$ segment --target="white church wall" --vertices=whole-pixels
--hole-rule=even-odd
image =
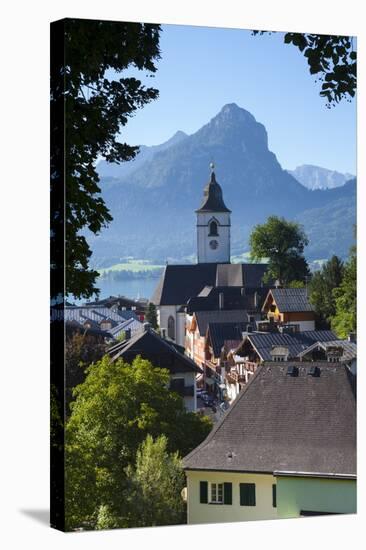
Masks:
[[[225,263],[230,262],[230,213],[224,212],[217,213],[207,212],[209,213],[199,212],[197,215],[197,251],[198,263]],[[209,236],[209,225],[212,220],[218,221],[218,236]],[[210,243],[215,243],[217,247],[213,249],[210,245]]]

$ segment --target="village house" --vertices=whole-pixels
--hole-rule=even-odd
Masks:
[[[101,306],[66,306],[62,309],[53,308],[51,313],[52,317],[52,321],[59,320],[65,323],[66,328],[69,335],[75,332],[82,333],[86,333],[90,336],[97,337],[107,342],[115,340],[127,333],[130,336],[142,330],[143,324],[138,319],[135,312],[131,310],[116,310]]]
[[[146,312],[147,302],[146,300],[136,300],[118,295],[120,296],[111,296],[107,298],[102,299],[98,299],[94,302],[90,301],[86,303],[84,307],[102,307],[110,309],[114,311],[133,311],[137,317],[140,321],[144,321]]]
[[[177,265],[167,265],[156,288],[151,301],[156,305],[158,322],[162,335],[185,347],[186,312],[188,303],[188,312],[197,311],[201,303],[210,304],[209,309],[213,309],[213,303],[216,309],[236,309],[229,305],[231,301],[245,300],[245,296],[251,295],[259,300],[260,289],[264,289],[263,277],[267,268],[265,264],[230,264],[230,211],[226,206],[223,200],[222,190],[216,179],[212,166],[211,178],[204,190],[204,197],[200,208],[196,210],[197,218],[197,264]],[[257,311],[257,306],[253,308]]]
[[[187,482],[187,520],[189,524],[258,520],[356,512],[356,403],[355,378],[344,364],[328,364],[271,362],[260,366],[229,409],[204,441],[182,460]]]
[[[269,321],[277,325],[284,325],[292,328],[296,331],[310,331],[315,330],[315,312],[313,307],[309,302],[307,289],[303,288],[276,288],[270,289],[262,307],[262,311],[266,316]]]
[[[248,324],[248,316],[246,310],[215,310],[213,311],[196,311],[191,315],[187,315],[187,322],[185,346],[186,354],[193,359],[195,363],[204,369],[206,361],[206,343],[207,331],[209,323],[233,323],[241,326],[243,330],[247,328]]]
[[[168,370],[170,374],[170,389],[178,393],[183,398],[185,407],[189,411],[195,412],[197,407],[196,388],[196,378],[197,374],[201,373],[201,369],[188,357],[184,353],[184,348],[164,339],[156,332],[151,327],[148,323],[144,323],[144,330],[134,336],[116,344],[107,351],[113,362],[120,358],[131,364],[135,358],[139,356],[150,361],[155,367],[164,368]]]
[[[248,323],[228,322],[209,322],[206,333],[205,346],[204,387],[210,391],[221,401],[230,399],[227,386],[227,350],[238,348],[242,339],[242,334],[247,329]]]
[[[288,327],[281,332],[276,331],[270,332],[251,332],[243,333],[241,343],[235,348],[226,346],[223,360],[226,366],[226,392],[230,400],[233,400],[245,386],[256,371],[258,366],[263,363],[297,361],[301,359],[300,354],[315,344],[330,341],[338,341],[336,335],[330,330],[316,331],[293,332],[292,328]]]

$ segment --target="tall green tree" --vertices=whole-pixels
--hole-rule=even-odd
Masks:
[[[317,80],[322,83],[321,87],[320,96],[324,97],[327,101],[327,107],[329,108],[342,100],[350,101],[355,96],[357,81],[357,54],[354,47],[354,40],[352,36],[329,35],[323,35],[304,33],[284,33],[284,43],[293,45],[299,49],[306,59],[309,67],[310,74],[317,76]],[[253,31],[253,34],[262,34],[267,31]]]
[[[154,329],[157,329],[158,325],[157,316],[156,305],[151,302],[149,302],[146,314],[146,321],[149,322]]]
[[[185,485],[185,477],[178,453],[167,453],[168,441],[165,435],[159,436],[155,441],[149,434],[137,451],[136,465],[127,468],[127,479],[131,488],[128,500],[130,501],[130,513],[129,522],[131,526],[138,527],[181,524],[186,522],[186,514],[185,505],[182,499],[181,492]]]
[[[65,366],[66,370],[65,383],[65,391],[66,413],[69,414],[70,410],[70,404],[73,399],[73,389],[84,381],[86,377],[86,370],[92,363],[100,360],[106,352],[106,344],[101,340],[97,339],[86,330],[84,333],[76,332],[67,335],[65,345]]]
[[[91,20],[67,19],[53,24],[51,35],[52,64],[51,69],[51,184],[52,220],[51,250],[52,264],[56,277],[63,278],[63,261],[66,266],[66,294],[87,298],[97,291],[94,283],[99,273],[88,266],[91,252],[85,236],[85,230],[97,234],[113,219],[100,193],[99,180],[95,165],[101,155],[109,162],[119,163],[134,158],[139,149],[119,140],[119,132],[136,110],[158,97],[158,91],[152,87],[146,87],[133,74],[134,68],[152,75],[157,71],[156,62],[159,58],[160,25]],[[66,259],[62,251],[64,238]],[[65,184],[65,197],[62,191]]]
[[[121,527],[131,526],[130,505],[129,499],[133,488],[126,474],[126,467],[136,465],[136,457],[139,447],[149,434],[155,439],[162,435],[166,436],[166,451],[184,456],[199,444],[208,434],[212,425],[208,419],[185,411],[182,397],[168,389],[169,375],[168,370],[153,367],[150,362],[137,357],[131,365],[119,360],[112,362],[105,356],[100,362],[90,365],[86,381],[75,389],[76,399],[71,405],[72,413],[66,427],[66,486],[66,526],[68,530],[78,527],[93,529],[99,526],[115,524]]]
[[[266,259],[268,260],[268,268],[265,277],[265,282],[272,280],[279,280],[282,285],[286,285],[294,281],[305,281],[310,274],[307,262],[303,255],[304,248],[308,243],[307,237],[300,225],[276,216],[270,216],[264,224],[255,226],[250,236],[249,242],[251,250],[250,252],[252,260],[259,261]]]
[[[336,314],[336,303],[334,293],[334,289],[340,286],[343,278],[344,270],[344,266],[342,260],[334,254],[322,267],[319,271],[315,272],[312,277],[309,284],[309,298],[318,316],[320,327],[329,327],[331,322],[331,318]]]
[[[334,289],[333,293],[335,301],[335,314],[331,320],[331,326],[338,336],[345,339],[351,332],[356,332],[357,326],[357,259],[356,248],[354,245],[351,249],[349,258],[344,268],[344,276],[338,288]]]

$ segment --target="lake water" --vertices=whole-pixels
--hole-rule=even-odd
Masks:
[[[135,299],[136,298],[145,298],[150,299],[159,281],[159,277],[155,278],[146,278],[117,281],[106,279],[108,278],[96,280],[96,285],[100,290],[99,300],[111,296],[123,295],[129,298]],[[75,301],[81,304],[86,301],[85,300]]]

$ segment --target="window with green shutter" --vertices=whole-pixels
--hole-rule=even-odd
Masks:
[[[273,507],[277,507],[277,501],[276,488],[276,484],[273,484],[272,487],[272,505]]]
[[[240,483],[240,505],[243,506],[256,506],[256,501],[255,484],[253,483]]]
[[[232,483],[228,482],[226,483],[224,483],[224,504],[228,504],[231,505],[232,503]]]
[[[200,503],[208,503],[208,482],[206,481],[200,481]]]

